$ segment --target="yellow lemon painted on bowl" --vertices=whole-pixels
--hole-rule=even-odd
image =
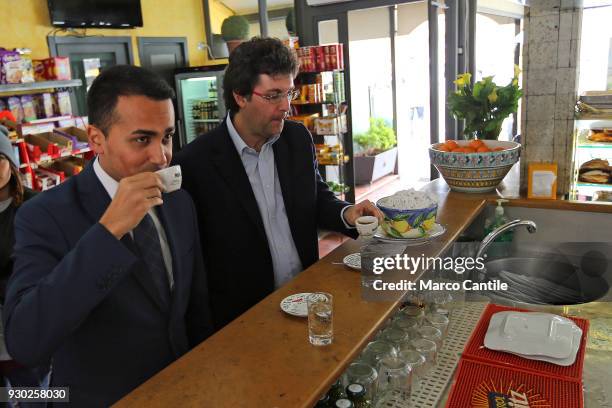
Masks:
[[[423,222],[421,225],[425,230],[429,230],[434,226],[435,222],[435,216],[424,221]]]
[[[392,221],[392,225],[395,230],[402,234],[406,232],[411,229],[410,225],[409,224],[406,220],[401,220],[397,221]]]

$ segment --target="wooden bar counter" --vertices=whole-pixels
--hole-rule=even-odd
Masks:
[[[379,327],[395,310],[397,302],[366,302],[361,299],[361,274],[331,262],[341,262],[345,255],[359,251],[359,242],[350,240],[263,300],[230,324],[153,377],[117,403],[118,407],[138,406],[155,407],[312,407],[374,335]],[[551,208],[612,212],[612,206],[574,203],[552,200],[534,202],[519,198],[516,186],[504,186],[496,193],[478,195],[452,193],[442,180],[437,180],[424,187],[439,197],[438,221],[447,227],[446,233],[427,244],[416,247],[408,247],[405,253],[434,257],[443,254],[489,202],[500,196],[517,198],[517,204]],[[325,290],[334,296],[334,340],[332,346],[314,347],[308,341],[307,319],[290,316],[281,311],[279,305],[282,299],[292,294]]]

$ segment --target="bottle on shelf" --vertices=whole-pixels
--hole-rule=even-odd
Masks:
[[[348,399],[343,398],[336,401],[334,407],[337,408],[355,408],[354,404]]]
[[[214,82],[212,80],[211,82],[208,91],[208,98],[212,100],[216,100],[217,98],[217,89]]]
[[[335,402],[346,397],[342,383],[340,379],[338,379],[331,387],[328,392],[327,394],[329,397],[329,402],[330,406],[334,406]]]
[[[355,408],[369,408],[372,406],[370,401],[367,399],[365,387],[358,383],[352,383],[347,386],[346,391],[348,398],[353,404]]]

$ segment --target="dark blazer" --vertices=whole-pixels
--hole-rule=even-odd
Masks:
[[[90,164],[82,173],[25,203],[18,211],[15,222],[16,247],[14,271],[8,283],[4,320],[7,348],[13,358],[24,365],[33,366],[52,360],[52,386],[70,386],[70,400],[73,405],[86,407],[107,406],[116,401],[207,337],[211,332],[205,272],[201,256],[195,211],[188,194],[181,190],[163,196],[164,203],[158,211],[171,248],[175,284],[171,304],[165,306],[144,264],[132,249],[134,244],[128,233],[120,242],[98,221],[111,201]]]
[[[181,164],[183,179],[183,187],[191,194],[197,209],[204,261],[207,267],[213,320],[216,328],[220,328],[247,310],[274,290],[274,277],[271,257],[262,219],[247,174],[224,121],[221,125],[214,130],[197,138],[175,156],[175,164]],[[273,145],[274,157],[290,228],[303,268],[307,268],[318,260],[317,227],[340,232],[353,237],[357,236],[356,230],[346,229],[341,219],[341,210],[349,204],[336,198],[319,175],[312,137],[306,128],[297,122],[285,121],[284,128],[279,139]]]

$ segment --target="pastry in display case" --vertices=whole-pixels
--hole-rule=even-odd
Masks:
[[[572,184],[570,198],[585,201],[596,200],[596,192],[607,191],[612,192],[612,179],[611,175],[612,169],[610,165],[612,161],[612,113],[609,118],[599,114],[595,115],[578,111],[574,124],[574,169],[572,173]]]

